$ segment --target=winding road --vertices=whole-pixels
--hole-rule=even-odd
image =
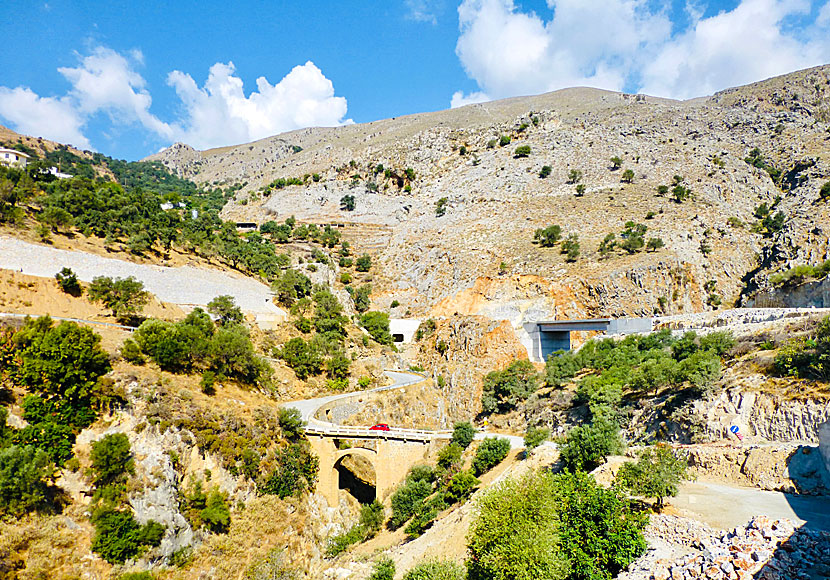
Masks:
[[[424,375],[408,371],[385,370],[384,374],[392,380],[392,384],[369,390],[333,395],[284,403],[282,407],[299,410],[302,419],[307,423],[306,432],[310,434],[372,439],[393,439],[423,441],[437,439],[452,439],[452,430],[424,430],[393,428],[387,431],[372,430],[367,426],[345,426],[320,419],[317,414],[321,408],[333,402],[342,401],[372,393],[399,389],[426,380]],[[480,431],[475,436],[476,441],[496,436],[510,440],[512,450],[525,448],[523,437]]]

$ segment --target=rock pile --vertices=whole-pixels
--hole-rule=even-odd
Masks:
[[[765,516],[756,516],[747,525],[727,532],[717,531],[685,518],[661,515],[653,517],[646,533],[651,546],[654,540],[688,547],[687,553],[678,555],[676,551],[664,547],[653,548],[630,566],[629,571],[618,577],[630,580],[685,580],[698,579],[721,580],[809,580],[830,578],[830,534],[796,527],[790,520],[771,520]]]

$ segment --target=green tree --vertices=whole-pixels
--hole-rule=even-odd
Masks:
[[[228,532],[230,525],[231,517],[230,510],[226,502],[224,495],[215,486],[207,496],[206,507],[200,512],[201,519],[207,529],[214,533],[224,534]]]
[[[341,351],[336,351],[325,363],[326,373],[329,378],[343,380],[348,379],[350,370],[351,360]]]
[[[299,300],[311,295],[312,289],[312,284],[309,278],[296,270],[289,268],[272,282],[272,288],[277,295],[277,300],[284,306],[292,306],[295,301]]]
[[[624,444],[621,438],[618,425],[600,418],[589,425],[584,425],[571,429],[568,433],[564,443],[560,448],[560,458],[565,467],[573,471],[590,471],[604,463],[608,456],[621,453],[624,449]]]
[[[107,308],[111,309],[114,316],[120,320],[129,320],[137,316],[149,301],[150,294],[144,290],[144,284],[131,276],[123,279],[119,278],[113,279],[109,277],[101,276],[93,278],[88,290],[89,299],[94,302],[100,302]]]
[[[445,497],[448,503],[452,504],[466,501],[480,483],[480,481],[475,477],[471,471],[464,470],[458,472],[451,478],[446,487],[445,493]]]
[[[526,360],[515,360],[504,371],[494,371],[485,376],[483,381],[482,408],[484,413],[505,412],[513,409],[521,402],[538,389],[540,379],[532,363]]]
[[[322,370],[323,366],[323,357],[316,343],[312,341],[306,341],[299,337],[295,337],[286,342],[281,349],[275,351],[275,354],[285,361],[292,369],[300,380],[304,380],[311,376],[319,374]]]
[[[108,509],[103,509],[93,513],[92,519],[95,526],[95,534],[92,541],[91,550],[112,564],[120,564],[141,554],[147,546],[157,546],[163,536],[164,530],[157,522],[151,521],[142,526],[137,522],[131,512]]]
[[[367,254],[363,254],[362,256],[358,257],[355,263],[355,269],[359,272],[368,272],[371,268],[372,262],[371,257]]]
[[[537,229],[534,234],[534,240],[539,242],[540,246],[545,247],[551,247],[555,246],[561,238],[561,227],[557,225],[551,225],[543,229]]]
[[[498,464],[506,457],[510,450],[510,441],[504,438],[488,437],[482,441],[477,450],[471,466],[474,474],[478,476],[488,471]]]
[[[819,192],[821,200],[825,200],[829,198],[830,198],[830,181],[826,181],[822,186]]]
[[[207,304],[207,311],[214,315],[222,326],[241,324],[244,318],[241,309],[236,305],[233,297],[229,295],[219,295]]]
[[[439,467],[448,471],[456,471],[461,466],[463,453],[464,449],[457,442],[452,442],[441,450],[438,455],[437,464]]]
[[[535,471],[520,479],[508,479],[486,491],[477,503],[478,514],[472,523],[468,535],[468,548],[469,558],[466,563],[469,580],[564,580],[568,574],[568,560],[561,554],[558,529],[558,513],[552,477]]]
[[[246,328],[240,325],[221,327],[214,335],[210,343],[209,349],[210,367],[218,374],[235,378],[245,383],[255,384],[266,378],[271,368],[257,356]]]
[[[634,177],[634,171],[631,169],[626,169],[623,173],[621,179],[621,181],[626,183],[630,183],[633,181]]]
[[[615,170],[619,169],[622,165],[622,160],[619,156],[615,156],[610,159],[612,166],[612,170]]]
[[[571,169],[568,174],[568,183],[573,184],[577,184],[582,180],[583,174],[581,170],[575,169]]]
[[[355,195],[348,194],[341,197],[340,202],[340,209],[344,211],[355,211]]]
[[[665,497],[674,497],[679,493],[679,483],[692,478],[688,468],[688,454],[683,452],[676,453],[668,446],[664,444],[659,444],[653,447],[647,448],[639,453],[637,461],[624,463],[621,467],[615,480],[618,485],[636,495],[646,497],[654,497],[656,501],[655,507],[658,511],[662,510]]]
[[[313,489],[316,481],[319,468],[319,462],[317,458],[310,450],[307,442],[295,442],[277,452],[274,457],[274,469],[260,488],[264,494],[272,494],[284,499],[290,496],[298,496],[309,489]]]
[[[57,233],[62,229],[68,229],[75,223],[72,215],[64,209],[59,207],[49,206],[43,210],[38,219],[43,223],[52,229],[52,231]]]
[[[515,149],[514,154],[514,158],[524,158],[529,156],[531,152],[531,148],[530,145],[521,145]]]
[[[27,321],[24,326],[14,337],[19,354],[20,364],[15,374],[19,383],[48,400],[64,402],[74,408],[89,406],[101,377],[111,370],[108,354],[100,347],[101,337],[88,328],[80,326],[73,322],[63,322],[53,328],[49,316]]]
[[[655,251],[663,247],[664,247],[664,241],[660,238],[649,238],[646,245],[646,249],[649,251]]]
[[[366,284],[357,288],[354,292],[352,296],[355,305],[355,309],[359,314],[367,311],[370,305],[370,296],[372,289],[372,285]]]
[[[561,253],[566,254],[566,261],[571,262],[575,262],[580,254],[580,245],[578,235],[572,232],[562,243],[561,248]]]
[[[76,274],[68,267],[64,267],[61,271],[55,274],[55,278],[62,291],[72,296],[77,297],[81,296],[83,289],[79,282]]]
[[[105,436],[92,444],[91,452],[92,468],[95,475],[94,484],[99,488],[123,481],[127,475],[134,472],[134,462],[132,456],[130,443],[126,435],[122,433],[114,433]]]
[[[385,345],[391,345],[393,341],[389,329],[389,317],[388,313],[376,311],[370,311],[363,314],[360,319],[361,324],[378,343]]]
[[[403,577],[403,580],[467,580],[466,572],[463,566],[449,560],[426,560],[418,564],[406,572]]]
[[[22,446],[12,445],[4,449],[0,448],[0,514],[18,518],[28,512],[36,510],[46,510],[51,508],[51,484],[55,475],[55,467],[47,453],[32,446]]]
[[[544,165],[541,169],[539,173],[539,177],[543,179],[549,177],[552,171],[552,167],[548,165]]]
[[[603,240],[598,248],[598,252],[602,258],[604,258],[611,254],[616,246],[617,243],[615,234],[609,233]]]
[[[606,489],[599,485],[591,475],[578,472],[552,476],[553,494],[557,508],[559,537],[561,554],[569,561],[569,580],[612,580],[633,561],[645,552],[647,546],[642,532],[648,520],[646,515],[632,511],[628,501],[614,488]]]
[[[463,449],[467,449],[474,439],[476,431],[475,427],[468,421],[455,423],[452,436],[451,442],[459,445]]]

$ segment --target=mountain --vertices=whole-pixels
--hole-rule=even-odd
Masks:
[[[511,320],[518,329],[525,320],[568,317],[670,314],[711,309],[720,304],[746,304],[757,289],[768,287],[769,274],[799,264],[816,264],[828,258],[827,224],[830,212],[818,193],[830,174],[830,68],[826,65],[684,102],[584,88],[577,88],[356,125],[298,130],[247,144],[199,152],[181,143],[152,156],[182,177],[209,184],[245,184],[223,211],[224,218],[261,223],[295,216],[300,222],[338,223],[357,250],[369,252],[382,267],[375,281],[373,300],[383,307],[397,299],[411,315],[480,314]],[[559,248],[534,244],[535,231],[558,224],[563,236],[578,235],[579,256],[571,263]],[[628,221],[648,227],[642,240],[661,239],[663,246],[652,250],[620,249]],[[618,247],[604,257],[597,250],[608,234],[614,234]],[[340,210],[341,198],[354,195],[354,211]]]

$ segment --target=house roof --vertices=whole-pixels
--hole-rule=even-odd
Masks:
[[[5,148],[0,147],[0,153],[13,153],[20,156],[28,158],[32,157],[31,156],[23,152],[17,150]]]

